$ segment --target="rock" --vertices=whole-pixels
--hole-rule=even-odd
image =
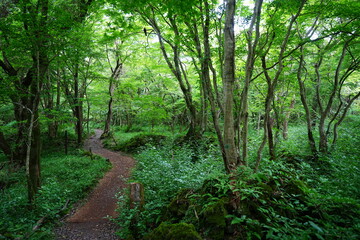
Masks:
[[[175,218],[180,219],[184,217],[190,205],[190,201],[187,196],[193,193],[193,190],[189,189],[182,189],[177,195],[171,202],[168,206],[167,209],[167,215],[171,218]]]
[[[142,184],[140,183],[130,183],[130,208],[132,209],[136,207],[142,208],[144,204],[144,188]]]
[[[224,237],[226,226],[226,220],[225,218],[227,214],[227,212],[225,208],[225,204],[228,204],[229,200],[227,198],[223,198],[218,201],[214,203],[209,205],[202,211],[201,216],[201,224],[205,234],[208,238],[209,239],[216,240],[220,240],[224,239]]]
[[[144,240],[200,240],[202,239],[198,233],[196,231],[194,225],[184,223],[170,224],[163,222],[160,226],[155,229],[150,233],[144,237]]]

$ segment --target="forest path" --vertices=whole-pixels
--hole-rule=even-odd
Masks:
[[[112,169],[105,174],[88,198],[84,205],[79,208],[71,215],[66,219],[64,225],[56,229],[55,228],[56,239],[61,240],[91,240],[102,239],[111,240],[120,239],[115,235],[116,225],[106,218],[108,216],[114,217],[116,214],[117,200],[115,196],[120,190],[127,186],[126,179],[130,176],[130,172],[135,164],[135,160],[118,152],[114,152],[103,148],[100,138],[103,130],[95,129],[95,135],[86,140],[84,147],[87,151],[91,149],[92,153],[103,157],[109,159],[112,165]]]

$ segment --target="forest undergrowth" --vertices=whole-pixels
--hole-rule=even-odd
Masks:
[[[359,116],[349,116],[340,130],[341,135],[335,148],[326,156],[320,156],[317,161],[308,156],[310,152],[307,146],[307,140],[302,126],[292,126],[289,130],[291,137],[286,141],[279,142],[278,159],[271,162],[265,153],[258,172],[254,172],[252,158],[247,165],[240,167],[234,176],[228,176],[224,171],[218,146],[208,139],[201,142],[186,144],[180,144],[170,136],[161,144],[151,145],[151,141],[134,155],[138,163],[130,181],[143,183],[145,190],[145,204],[134,209],[129,208],[127,195],[119,194],[119,217],[115,220],[122,228],[118,234],[125,239],[286,239],[358,239],[360,235],[360,177],[358,173],[360,168],[359,155],[360,136],[358,132],[360,121]],[[250,137],[255,143],[259,141],[259,136],[253,133]],[[118,132],[115,136],[127,136],[124,132]],[[133,135],[123,142],[130,142]]]
[[[0,182],[2,185],[0,191],[0,239],[32,239],[37,240],[42,239],[46,240],[54,238],[52,229],[57,223],[60,218],[70,211],[74,203],[85,198],[88,193],[97,182],[110,167],[110,165],[105,159],[95,156],[90,157],[89,153],[71,146],[67,155],[58,144],[47,140],[47,149],[43,154],[42,171],[42,186],[37,195],[35,201],[31,206],[28,202],[25,173],[25,168],[9,174],[5,163],[1,162],[5,167],[0,170]]]

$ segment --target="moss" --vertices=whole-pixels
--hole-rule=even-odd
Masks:
[[[267,200],[273,195],[274,191],[274,189],[270,186],[267,184],[261,182],[257,184],[257,188],[258,186],[260,193],[261,191],[261,199]]]
[[[167,209],[167,214],[169,218],[175,218],[179,220],[185,216],[188,209],[190,205],[190,201],[188,198],[189,194],[193,194],[193,190],[189,189],[182,189],[177,195],[171,202],[168,206]]]
[[[219,188],[216,186],[218,186],[222,183],[217,179],[207,179],[209,180],[205,180],[201,188],[200,189],[200,193],[205,194],[210,194],[214,196],[216,196],[219,191]]]
[[[214,203],[209,205],[205,208],[201,214],[202,216],[202,220],[201,218],[202,224],[201,223],[203,230],[204,228],[205,235],[206,235],[211,239],[216,240],[220,240],[224,239],[224,237],[226,226],[226,221],[225,216],[226,218],[227,212],[225,206],[229,201],[226,197]]]
[[[196,231],[194,225],[185,223],[169,224],[162,222],[160,226],[144,237],[144,240],[200,240],[202,239],[198,233]]]

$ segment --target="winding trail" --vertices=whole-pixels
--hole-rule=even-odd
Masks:
[[[115,235],[116,225],[109,220],[107,216],[115,217],[116,215],[117,200],[115,196],[119,191],[127,186],[126,180],[130,175],[130,170],[134,167],[135,163],[134,159],[121,153],[108,150],[103,147],[100,138],[103,130],[95,129],[95,135],[91,137],[85,142],[84,147],[87,151],[91,149],[92,153],[103,157],[109,159],[112,165],[112,169],[105,174],[88,198],[85,204],[79,208],[71,215],[66,219],[64,225],[56,229],[55,228],[56,239],[61,240],[95,240],[100,239],[113,240],[120,239]]]

